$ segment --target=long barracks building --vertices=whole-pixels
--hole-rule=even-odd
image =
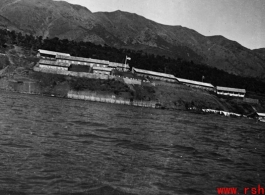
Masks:
[[[134,68],[133,66],[132,71],[132,72],[139,76],[141,76],[153,79],[165,81],[172,82],[178,82],[175,76],[170,74],[163,73],[152,71],[142,69]]]
[[[215,91],[215,87],[210,83],[201,82],[192,80],[185,79],[181,78],[177,78],[177,80],[181,83],[190,87],[197,88],[209,91],[213,91],[213,92]]]
[[[246,91],[245,89],[232,88],[224,87],[217,86],[216,89],[216,93],[219,95],[231,96],[238,97],[245,97]]]
[[[113,69],[116,69],[122,71],[129,71],[129,65],[120,63],[112,62],[110,62],[106,60],[101,60],[89,58],[70,56],[70,54],[58,52],[50,51],[39,49],[38,52],[37,56],[42,58],[39,62],[39,67],[42,68],[47,68],[53,70],[62,70],[80,72],[86,72],[98,74],[105,74],[109,75]]]

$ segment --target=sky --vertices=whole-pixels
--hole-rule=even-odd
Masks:
[[[217,35],[221,35],[231,40],[237,41],[242,45],[250,49],[265,48],[265,0],[64,0],[70,3],[83,5],[93,12],[103,11],[110,12],[118,10],[134,13],[162,24],[173,25],[180,25],[195,30],[201,34],[206,36]]]

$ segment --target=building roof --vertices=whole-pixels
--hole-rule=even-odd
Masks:
[[[57,55],[56,58],[59,59],[67,60],[72,61],[86,62],[90,62],[90,58],[86,58],[73,56],[69,56]]]
[[[109,67],[118,68],[125,68],[129,69],[129,65],[127,64],[118,63],[114,62],[109,62]]]
[[[265,117],[265,113],[257,113],[257,115],[261,117]]]
[[[215,87],[210,83],[201,82],[192,80],[185,79],[181,78],[177,78],[177,79],[179,82],[184,83],[196,85],[208,87],[213,88]]]
[[[133,70],[139,73],[146,74],[154,76],[165,77],[165,78],[176,79],[176,77],[174,75],[163,73],[152,71],[146,70],[135,68],[133,66]]]
[[[52,55],[56,55],[54,56],[59,55],[66,56],[70,56],[70,54],[58,52],[45,50],[41,49],[39,49],[38,52],[42,54]]]
[[[244,89],[233,88],[223,87],[218,86],[216,87],[219,92],[219,90],[222,91],[234,92],[241,93],[246,93],[246,90]]]
[[[99,67],[95,66],[94,65],[93,70],[97,70],[102,71],[110,72],[114,69],[113,68],[105,67]]]
[[[56,63],[56,61],[49,60],[41,59],[39,62],[39,64],[51,65],[55,65]]]
[[[62,59],[67,60],[83,62],[94,63],[103,64],[108,65],[109,63],[109,61],[103,60],[94,59],[90,58],[86,58],[73,56],[69,56],[61,55],[60,54],[55,57],[58,59]]]
[[[109,62],[110,61],[102,60],[101,60],[89,58],[89,62],[103,64],[107,64],[108,66]]]

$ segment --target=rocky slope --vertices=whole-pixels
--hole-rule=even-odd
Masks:
[[[117,47],[121,47],[139,50],[168,56],[176,58],[178,57],[200,63],[204,63],[212,67],[215,67],[237,75],[265,78],[265,56],[259,51],[246,48],[234,41],[229,40],[221,36],[204,36],[193,30],[180,26],[170,26],[159,24],[136,14],[119,11],[111,12],[101,12],[93,13],[86,8],[78,5],[73,5],[62,1],[42,0],[0,0],[0,27],[5,28],[12,29],[45,37],[56,37],[80,41],[90,41],[102,45],[106,44]]]

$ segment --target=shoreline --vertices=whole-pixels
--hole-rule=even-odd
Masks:
[[[123,105],[138,107],[143,107],[147,108],[171,110],[175,111],[178,110],[187,111],[191,113],[200,114],[220,114],[218,115],[234,118],[243,118],[254,119],[256,118],[251,118],[244,115],[239,114],[231,112],[221,111],[223,110],[205,109],[197,109],[191,108],[187,109],[183,109],[165,108],[160,105],[159,106],[153,103],[149,103],[146,101],[132,101],[120,99],[108,98],[92,95],[91,96],[87,95],[82,95],[82,91],[78,92],[79,91],[69,91],[67,95],[68,96],[62,97],[64,96],[59,96],[52,94],[31,93],[25,92],[19,92],[17,91],[0,88],[0,91],[4,92],[19,93],[17,94],[31,95],[48,97],[61,98],[71,100],[79,100],[92,102],[96,102],[112,104]]]
[[[126,105],[128,106],[143,107],[157,109],[162,109],[162,107],[157,103],[145,101],[133,101],[122,99],[111,98],[107,98],[100,96],[90,95],[92,96],[86,95],[82,95],[82,91],[79,92],[75,91],[69,91],[67,95],[68,96],[62,97],[64,96],[58,96],[54,94],[33,93],[24,92],[20,92],[13,90],[6,89],[0,88],[0,91],[5,92],[9,92],[28,95],[33,95],[49,97],[61,98],[65,99],[74,100],[80,100],[92,102],[98,102],[112,104]]]
[[[71,100],[79,100],[84,101],[95,102],[113,104],[130,106],[146,108],[159,109],[163,110],[182,111],[186,111],[190,113],[198,114],[202,114],[203,115],[208,114],[212,115],[213,114],[227,117],[232,118],[244,118],[249,119],[256,120],[256,122],[265,122],[265,121],[254,118],[249,117],[245,115],[220,110],[208,109],[195,109],[193,108],[185,109],[167,108],[162,106],[158,103],[154,104],[149,103],[145,101],[133,101],[118,99],[105,98],[98,96],[99,97],[94,96],[90,96],[80,95],[83,93],[75,91],[73,94],[73,91],[69,91],[67,95],[68,96],[59,96],[52,94],[33,93],[23,92],[19,92],[17,91],[0,88],[0,92],[8,92],[22,94],[27,95],[31,95],[48,97],[61,98]]]

